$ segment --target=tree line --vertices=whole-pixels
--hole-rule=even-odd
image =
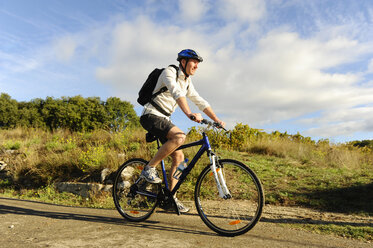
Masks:
[[[85,98],[81,96],[67,97],[58,98],[48,97],[45,99],[37,98],[27,102],[23,101],[19,102],[11,98],[7,93],[1,93],[0,98],[0,128],[6,129],[20,127],[46,128],[52,130],[63,128],[73,131],[90,131],[96,129],[103,129],[115,131],[119,131],[131,126],[139,126],[139,119],[132,104],[127,101],[123,101],[116,97],[109,97],[106,101],[102,101],[99,97],[91,97]]]
[[[356,147],[367,147],[373,150],[373,140],[364,140],[360,141],[353,141],[349,143]]]

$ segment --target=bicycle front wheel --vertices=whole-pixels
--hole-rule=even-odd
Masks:
[[[206,225],[214,231],[225,236],[234,236],[243,234],[253,228],[259,220],[262,212],[264,201],[264,193],[260,182],[258,178],[252,170],[242,163],[238,161],[228,159],[220,160],[219,161],[217,170],[221,170],[231,197],[227,199],[220,198],[214,176],[209,166],[202,171],[197,181],[195,189],[195,202],[198,213]]]
[[[118,170],[114,181],[112,194],[115,206],[121,215],[126,219],[130,221],[137,221],[137,222],[146,220],[153,212],[157,204],[157,198],[160,188],[160,184],[155,184],[147,183],[145,179],[141,179],[140,176],[141,172],[148,162],[142,159],[131,159],[123,164]]]

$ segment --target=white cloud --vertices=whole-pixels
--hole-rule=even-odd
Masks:
[[[179,0],[179,6],[181,13],[181,15],[185,22],[189,23],[190,22],[194,23],[200,20],[203,16],[208,10],[210,6],[208,0],[191,0],[187,1],[183,0]]]
[[[217,5],[221,16],[229,20],[236,20],[246,22],[255,22],[261,19],[265,16],[266,12],[266,2],[261,0],[219,0],[216,5]]]
[[[373,72],[373,59],[371,59],[368,65],[367,73],[368,73],[372,74]]]
[[[360,107],[345,109],[341,109],[334,111],[324,112],[321,116],[308,120],[312,122],[312,125],[317,127],[308,129],[305,133],[308,135],[325,137],[342,136],[350,136],[354,133],[359,132],[373,132],[373,107],[366,106],[368,107]]]
[[[63,62],[67,62],[73,57],[77,46],[76,42],[73,37],[69,36],[64,36],[66,37],[59,38],[59,39],[55,41],[55,43],[54,47],[56,56],[58,60]]]
[[[40,64],[36,59],[27,57],[22,55],[17,55],[6,53],[0,51],[0,58],[1,56],[0,65],[1,68],[0,71],[4,70],[4,73],[8,74],[9,73],[21,73],[27,71],[33,70],[41,65]]]
[[[227,106],[223,112],[230,113],[229,108],[234,106],[242,115],[245,121],[257,124],[280,121],[285,118],[290,119],[311,112],[336,104],[347,105],[356,104],[355,94],[366,97],[368,93],[353,86],[359,79],[359,75],[329,73],[324,70],[339,65],[344,61],[350,61],[350,50],[354,50],[355,46],[346,45],[339,48],[331,47],[328,43],[324,44],[316,40],[303,40],[293,33],[271,33],[259,40],[256,52],[250,56],[244,53],[230,52],[226,55],[226,62],[213,59],[217,64],[214,73],[210,73],[218,84],[217,88],[223,89],[220,93],[225,95],[230,104],[220,103],[221,107]],[[219,66],[225,68],[219,72]],[[345,57],[339,55],[345,53]]]

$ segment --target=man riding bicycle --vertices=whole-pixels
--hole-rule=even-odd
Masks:
[[[220,124],[224,127],[226,124],[217,117],[208,102],[201,97],[197,92],[194,87],[190,76],[193,76],[198,68],[198,64],[203,61],[202,57],[195,51],[190,49],[185,49],[178,53],[177,61],[179,62],[179,69],[177,70],[171,66],[167,67],[160,75],[153,93],[157,92],[166,85],[167,91],[161,93],[154,98],[152,102],[145,104],[140,120],[141,125],[150,133],[160,139],[162,145],[158,151],[141,173],[141,177],[150,183],[161,183],[162,181],[159,176],[156,167],[163,159],[170,155],[172,159],[172,164],[169,172],[172,176],[176,170],[178,165],[185,159],[182,150],[175,150],[185,142],[186,135],[183,131],[172,123],[169,117],[175,110],[178,105],[188,118],[199,123],[203,120],[201,113],[192,113],[187,102],[186,96],[202,111],[214,121]],[[180,211],[184,213],[190,211],[179,201],[175,197],[175,201]],[[177,179],[171,176],[170,183],[170,190],[172,190],[177,183]]]

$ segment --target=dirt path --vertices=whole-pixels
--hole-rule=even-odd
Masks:
[[[364,226],[369,226],[373,227],[373,217],[341,214],[341,213],[322,212],[306,208],[294,207],[270,206],[266,206],[264,210],[262,221],[267,218],[272,220],[272,222],[287,223],[299,223],[322,224],[341,224],[357,226],[359,225]]]
[[[255,228],[246,234],[232,238],[218,236],[204,225],[197,214],[189,214],[178,216],[170,213],[156,212],[148,221],[141,223],[132,223],[124,221],[115,210],[109,210],[67,207],[14,199],[0,198],[0,247],[126,247],[258,247],[318,247],[322,248],[337,247],[372,247],[372,244],[326,235],[318,235],[303,231],[290,229],[277,225],[276,222],[298,222],[305,218],[311,218],[316,221],[331,222],[346,222],[364,225],[370,225],[373,221],[368,218],[352,217],[347,219],[345,215],[324,214],[310,211],[307,216],[302,209],[266,207],[262,220]]]

